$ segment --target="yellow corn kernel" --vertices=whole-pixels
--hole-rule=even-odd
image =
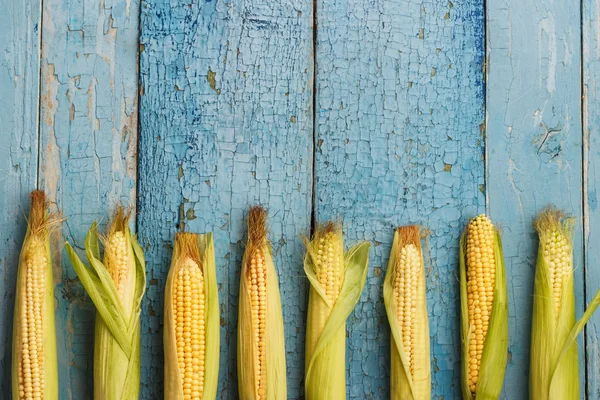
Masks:
[[[310,306],[311,301],[309,298],[309,314],[308,325],[306,335],[306,353],[307,357],[313,353],[319,338],[332,311],[338,299],[344,278],[344,265],[343,242],[341,228],[336,224],[329,222],[320,228],[313,241],[315,249],[313,257],[314,269],[317,280],[326,297],[326,303],[321,299],[313,296],[312,303],[320,303],[320,306]],[[345,354],[345,346],[339,350]],[[339,330],[345,332],[345,322],[344,329]]]
[[[12,390],[14,399],[29,399],[46,400],[58,398],[58,385],[53,283],[49,238],[49,231],[53,222],[49,222],[46,210],[46,199],[43,191],[36,190],[31,193],[31,207],[27,233],[23,246],[19,263],[13,332]]]
[[[430,398],[431,384],[429,329],[426,304],[425,273],[420,238],[421,234],[418,226],[408,226],[398,228],[395,233],[391,251],[389,264],[384,283],[384,300],[392,333],[391,360],[391,389],[390,398],[394,400],[425,400]]]
[[[218,298],[212,234],[200,235],[192,233],[178,233],[176,236],[172,263],[169,271],[165,293],[165,333],[164,337],[165,353],[165,398],[170,400],[207,399],[215,398],[217,386],[219,349],[219,319]]]
[[[322,400],[345,399],[346,393],[345,358],[346,320],[359,299],[366,279],[369,244],[365,243],[355,246],[344,255],[341,227],[333,223],[328,223],[318,228],[312,241],[307,244],[307,253],[304,264],[304,269],[311,284],[309,295],[306,337],[305,391],[307,400]]]
[[[396,273],[395,286],[395,295],[397,317],[401,324],[403,346],[407,354],[410,374],[414,374],[414,345],[416,310],[416,300],[417,278],[420,273],[421,266],[420,255],[415,245],[411,243],[402,248],[399,261],[400,265]]]
[[[203,286],[203,277],[199,265],[193,260],[188,258],[183,261],[176,279],[173,298],[175,313],[174,318],[176,325],[178,365],[183,376],[183,387],[184,399],[201,398],[204,376],[205,335],[204,316],[205,300]]]
[[[283,321],[277,275],[272,259],[270,245],[267,238],[267,211],[261,207],[251,207],[248,217],[248,242],[244,256],[240,281],[240,299],[238,329],[238,381],[240,399],[260,400],[287,398],[285,374],[285,355]]]
[[[320,238],[319,236],[316,263],[317,276],[320,284],[324,287],[328,299],[333,306],[338,299],[343,279],[343,247],[341,235],[337,234],[335,226],[330,223],[324,227],[323,234]]]
[[[475,392],[477,383],[485,339],[488,331],[489,321],[492,311],[493,298],[494,294],[495,268],[494,243],[495,228],[489,219],[484,214],[472,219],[468,226],[467,255],[467,286],[469,324],[474,327],[469,346],[469,367],[470,373],[469,386],[472,392]]]
[[[461,298],[461,333],[463,354],[462,361],[462,380],[463,397],[468,400],[480,398],[487,399],[500,397],[506,364],[508,340],[508,317],[506,281],[500,236],[490,219],[484,215],[479,215],[471,220],[462,236],[460,248]]]
[[[263,370],[265,361],[264,355],[265,343],[265,330],[267,302],[266,289],[266,272],[263,260],[264,255],[260,249],[255,249],[250,256],[250,264],[247,270],[247,278],[251,284],[250,288],[252,324],[252,332],[255,334],[254,341],[256,347],[255,352],[255,359],[256,371],[255,384],[258,389],[258,397],[263,399],[265,391]]]
[[[541,240],[545,241],[541,245],[543,248],[543,257],[548,266],[548,273],[554,301],[555,318],[558,318],[560,311],[564,285],[570,277],[572,270],[572,246],[569,239],[559,226],[553,226],[549,232],[544,232]]]

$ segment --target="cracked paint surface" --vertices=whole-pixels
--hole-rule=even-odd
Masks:
[[[26,228],[25,216],[29,210],[29,192],[36,186],[38,145],[37,120],[39,77],[38,43],[39,37],[38,28],[40,17],[40,0],[0,0],[0,197],[0,393],[8,393],[11,389],[11,344],[15,289],[19,255]]]
[[[460,4],[443,1],[379,1],[342,0],[318,2],[317,63],[317,93],[316,214],[319,221],[343,217],[345,241],[348,245],[358,240],[372,240],[368,278],[362,297],[347,323],[348,397],[354,399],[383,399],[389,397],[389,329],[384,308],[382,287],[395,226],[421,223],[430,229],[427,285],[432,357],[432,398],[460,398],[459,369],[458,239],[467,220],[484,210],[484,194],[479,190],[484,181],[483,142],[481,127],[484,122],[484,92],[482,66],[484,57],[483,1],[467,1]]]
[[[94,220],[98,220],[102,228],[106,224],[110,212],[118,201],[135,207],[137,127],[138,12],[137,3],[123,0],[108,0],[83,2],[74,4],[61,0],[45,1],[42,16],[40,127],[42,138],[40,145],[42,186],[48,193],[52,209],[61,211],[66,218],[62,229],[63,237],[81,251],[87,231]],[[58,303],[56,323],[59,358],[60,390],[62,399],[90,399],[92,391],[94,307],[78,280],[67,258],[61,256],[62,252],[55,251],[55,293]],[[59,241],[56,248],[62,249],[63,241]]]
[[[10,389],[10,344],[16,269],[28,208],[28,194],[38,181],[67,218],[62,234],[80,250],[91,221],[98,218],[103,225],[115,201],[139,206],[138,232],[148,258],[148,293],[143,305],[142,398],[162,398],[162,295],[175,231],[184,226],[188,231],[215,232],[222,318],[220,398],[238,398],[235,366],[238,277],[245,236],[245,213],[249,204],[262,203],[271,209],[270,224],[285,313],[289,398],[303,397],[305,303],[308,286],[302,268],[303,247],[299,235],[309,233],[313,174],[316,180],[315,212],[318,219],[343,218],[347,245],[362,239],[373,241],[368,280],[361,301],[348,321],[348,398],[385,399],[389,392],[389,332],[381,293],[394,226],[417,222],[429,227],[428,305],[431,325],[433,399],[459,398],[459,367],[457,248],[459,234],[467,219],[484,210],[487,189],[488,210],[503,231],[510,300],[510,344],[504,399],[527,399],[529,325],[537,240],[530,225],[533,217],[549,200],[577,215],[576,254],[577,276],[578,314],[586,293],[588,301],[600,285],[597,200],[600,147],[597,86],[600,56],[600,6],[597,0],[582,0],[581,29],[578,8],[562,0],[487,2],[487,85],[483,81],[483,1],[317,0],[316,138],[312,136],[313,66],[313,1],[207,0],[198,3],[152,0],[141,3],[142,39],[138,47],[139,2],[127,0],[80,1],[46,0],[41,14],[41,0],[0,0],[0,293],[0,394]],[[61,399],[91,399],[94,309],[71,268],[57,250],[55,267]],[[599,313],[587,327],[587,398],[600,397]],[[137,183],[138,49],[141,49],[141,128],[139,166],[142,175]],[[487,105],[487,139],[483,111],[485,90]],[[486,142],[487,177],[484,181],[484,146]],[[582,380],[585,367],[582,346],[580,354]],[[317,150],[313,173],[313,139]]]
[[[581,315],[583,301],[582,192],[582,141],[580,77],[580,21],[579,8],[566,1],[542,2],[528,0],[516,1],[488,2],[488,47],[489,65],[487,79],[487,192],[489,213],[502,230],[509,300],[509,363],[507,368],[503,399],[525,399],[528,394],[529,356],[533,285],[538,241],[531,221],[545,205],[551,202],[571,213],[577,218],[574,240],[575,286],[578,315]],[[585,370],[583,348],[580,341],[580,369],[582,382]]]
[[[163,291],[170,262],[172,241],[178,228],[196,232],[214,231],[217,272],[222,321],[219,390],[219,399],[237,399],[236,340],[239,277],[246,233],[246,213],[250,205],[259,203],[270,209],[269,223],[283,306],[286,338],[288,392],[289,398],[298,398],[303,394],[305,302],[308,285],[303,272],[301,235],[306,235],[310,226],[312,179],[312,1],[264,0],[250,2],[217,0],[194,3],[151,0],[142,5],[141,104],[140,180],[138,230],[141,244],[146,248],[148,280],[149,284],[142,311],[142,398],[163,398]]]
[[[584,228],[586,300],[589,302],[600,287],[600,249],[598,245],[600,241],[600,211],[598,207],[598,198],[600,186],[600,122],[600,4],[597,0],[582,0],[582,15],[583,63],[582,67],[583,75],[583,128],[584,170],[583,179],[585,224]],[[600,398],[600,314],[596,312],[586,327],[586,336],[587,386],[582,385],[582,389],[586,386],[588,399]]]

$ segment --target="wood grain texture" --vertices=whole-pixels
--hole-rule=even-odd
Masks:
[[[17,268],[21,245],[25,234],[26,222],[25,216],[29,209],[28,193],[36,187],[37,176],[38,144],[37,116],[38,112],[39,71],[39,39],[38,28],[40,20],[40,0],[0,0],[0,197],[0,393],[9,393],[11,389],[11,345],[14,302]]]
[[[239,274],[244,247],[248,206],[259,202],[270,209],[270,238],[274,244],[275,264],[279,274],[285,323],[289,397],[298,398],[302,395],[304,323],[307,283],[302,270],[303,246],[299,235],[308,233],[310,217],[312,149],[312,0],[209,1],[198,2],[147,0],[142,8],[141,105],[139,211],[138,230],[142,245],[146,248],[149,286],[143,306],[142,390],[141,399],[160,399],[163,395],[163,351],[162,344],[163,292],[171,255],[171,247],[175,232],[180,229],[196,232],[214,231],[217,272],[222,318],[219,399],[237,399],[236,339]]]
[[[107,222],[109,213],[119,201],[134,207],[136,181],[138,33],[139,8],[136,0],[69,1],[63,0],[48,0],[44,2],[41,53],[41,116],[40,121],[42,154],[40,177],[52,203],[52,208],[60,210],[66,218],[63,227],[63,235],[73,246],[82,250],[84,238],[93,220],[98,219],[102,226]],[[56,271],[57,329],[61,399],[90,399],[92,394],[93,342],[94,308],[66,257],[59,256],[62,243],[57,243]]]
[[[583,63],[582,67],[583,75],[583,110],[584,192],[585,224],[584,228],[586,301],[590,301],[600,287],[600,209],[598,209],[598,198],[600,194],[600,4],[595,0],[582,0],[582,35]],[[587,399],[600,399],[600,313],[596,313],[589,322],[586,328],[586,335]]]
[[[487,21],[488,36],[487,117],[487,190],[489,213],[502,229],[509,298],[509,362],[505,380],[504,399],[524,399],[528,397],[529,350],[534,272],[538,241],[531,222],[545,205],[552,203],[577,217],[574,241],[574,253],[577,309],[580,316],[583,302],[582,193],[582,135],[580,99],[580,8],[567,1],[508,0],[500,2],[488,2]],[[581,377],[584,373],[584,352],[580,347]]]
[[[17,260],[24,233],[29,191],[38,184],[49,192],[53,210],[61,210],[66,218],[63,236],[81,250],[89,224],[97,218],[103,225],[118,200],[138,208],[137,228],[148,258],[148,290],[142,317],[142,399],[163,398],[162,336],[163,290],[175,231],[215,232],[222,328],[219,398],[237,399],[236,346],[238,287],[248,205],[260,203],[270,208],[271,235],[280,282],[285,319],[289,398],[303,397],[305,305],[308,286],[303,272],[301,235],[310,232],[313,174],[315,178],[315,217],[320,220],[343,218],[347,246],[359,240],[372,241],[368,282],[360,302],[348,322],[348,398],[385,399],[389,393],[389,332],[381,293],[394,227],[417,222],[429,227],[428,298],[431,332],[433,399],[460,399],[457,254],[458,238],[467,219],[486,209],[503,231],[510,304],[510,351],[503,399],[527,399],[531,307],[537,240],[530,222],[546,203],[552,202],[578,217],[575,246],[578,313],[600,286],[600,213],[597,202],[600,174],[600,6],[596,0],[581,0],[582,9],[567,0],[507,0],[487,2],[487,42],[485,47],[483,0],[461,2],[406,0],[317,0],[317,49],[313,48],[313,0],[168,0],[87,0],[44,0],[44,10],[40,0],[0,0],[0,318],[0,394],[10,390],[10,344]],[[61,399],[91,399],[94,309],[68,262],[57,249],[55,267]],[[586,330],[586,351],[580,348],[581,377],[589,399],[600,398],[600,314],[596,314]],[[141,9],[141,96],[140,175],[137,180],[138,42]],[[484,84],[484,47],[487,51],[487,80]],[[313,95],[316,101],[315,130],[313,138]]]
[[[433,398],[460,398],[459,374],[458,249],[459,236],[468,218],[484,211],[484,169],[481,127],[484,122],[484,94],[482,66],[484,56],[483,1],[450,2],[333,0],[318,2],[317,62],[316,178],[316,214],[319,221],[343,217],[346,244],[361,240],[373,241],[368,278],[362,298],[348,321],[348,397],[355,399],[383,399],[389,397],[389,330],[382,297],[382,286],[395,226],[419,222],[429,228],[428,304],[431,333]]]

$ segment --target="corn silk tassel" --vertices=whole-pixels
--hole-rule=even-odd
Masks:
[[[344,254],[341,227],[333,223],[328,223],[317,229],[312,241],[307,244],[307,252],[304,263],[304,269],[310,283],[306,339],[305,370],[305,392],[307,400],[338,400],[346,398],[346,371],[345,362],[346,340],[346,321],[360,298],[366,279],[368,264],[369,243],[358,244]]]
[[[54,291],[49,234],[58,220],[49,218],[47,212],[46,198],[43,191],[35,190],[30,194],[31,206],[26,235],[20,255],[18,270],[14,316],[12,350],[12,398],[16,400],[34,399],[45,400],[58,400],[58,369],[55,324]]]
[[[534,224],[539,236],[539,245],[535,277],[530,359],[530,400],[576,400],[580,398],[577,337],[600,303],[600,290],[595,296],[580,320],[576,322],[574,286],[573,251],[572,233],[575,223],[575,218],[566,217],[564,213],[553,207],[548,207],[539,214]]]
[[[287,398],[286,367],[284,339],[284,327],[278,280],[271,252],[271,246],[267,238],[267,212],[264,208],[257,206],[250,208],[248,216],[248,241],[243,259],[240,281],[237,356],[239,396],[240,400],[278,400]]]
[[[405,226],[397,229],[395,233],[384,283],[384,300],[392,335],[391,351],[390,400],[429,400],[431,395],[430,337],[426,303],[426,279],[421,244],[420,245],[421,234],[419,226]]]
[[[217,394],[220,347],[220,320],[213,237],[211,233],[200,235],[192,233],[176,233],[172,261],[166,283],[164,309],[165,393],[164,400],[215,399]]]
[[[138,398],[140,386],[140,319],[141,303],[146,284],[144,255],[142,249],[128,227],[128,217],[122,207],[118,207],[116,214],[111,223],[106,236],[103,240],[104,248],[104,262],[100,261],[100,250],[96,223],[94,222],[88,232],[85,243],[86,254],[90,267],[83,264],[68,242],[65,247],[72,264],[82,284],[96,307],[95,341],[94,346],[94,400],[130,400]]]
[[[500,233],[486,215],[480,215],[471,220],[460,239],[460,282],[462,361],[462,384],[463,400],[495,400],[499,398],[502,390],[508,351],[508,306],[506,278]]]

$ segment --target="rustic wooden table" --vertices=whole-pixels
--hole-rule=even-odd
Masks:
[[[304,330],[308,284],[302,270],[303,241],[314,222],[342,218],[347,242],[373,241],[367,286],[348,324],[348,397],[354,399],[386,399],[389,392],[389,331],[382,299],[382,286],[394,226],[417,222],[429,227],[428,304],[431,328],[433,399],[460,399],[457,239],[467,219],[485,211],[502,227],[510,301],[510,353],[503,399],[526,399],[534,264],[537,242],[530,221],[550,201],[576,215],[575,257],[578,312],[600,285],[600,212],[596,192],[600,179],[600,95],[596,88],[600,75],[600,6],[593,0],[462,0],[197,0],[0,0],[0,383],[0,393],[8,393],[10,385],[10,345],[17,259],[24,231],[28,192],[35,187],[45,188],[55,209],[64,212],[63,237],[80,248],[91,221],[106,223],[108,212],[119,200],[136,208],[135,227],[148,259],[148,288],[142,315],[142,399],[162,399],[162,297],[174,233],[181,228],[215,234],[222,318],[219,398],[237,399],[235,352],[238,285],[247,207],[258,202],[268,207],[284,306],[290,399],[303,398]],[[61,399],[91,399],[94,308],[63,253],[57,249],[55,270]],[[596,315],[580,341],[581,376],[588,399],[600,399],[600,315]]]

